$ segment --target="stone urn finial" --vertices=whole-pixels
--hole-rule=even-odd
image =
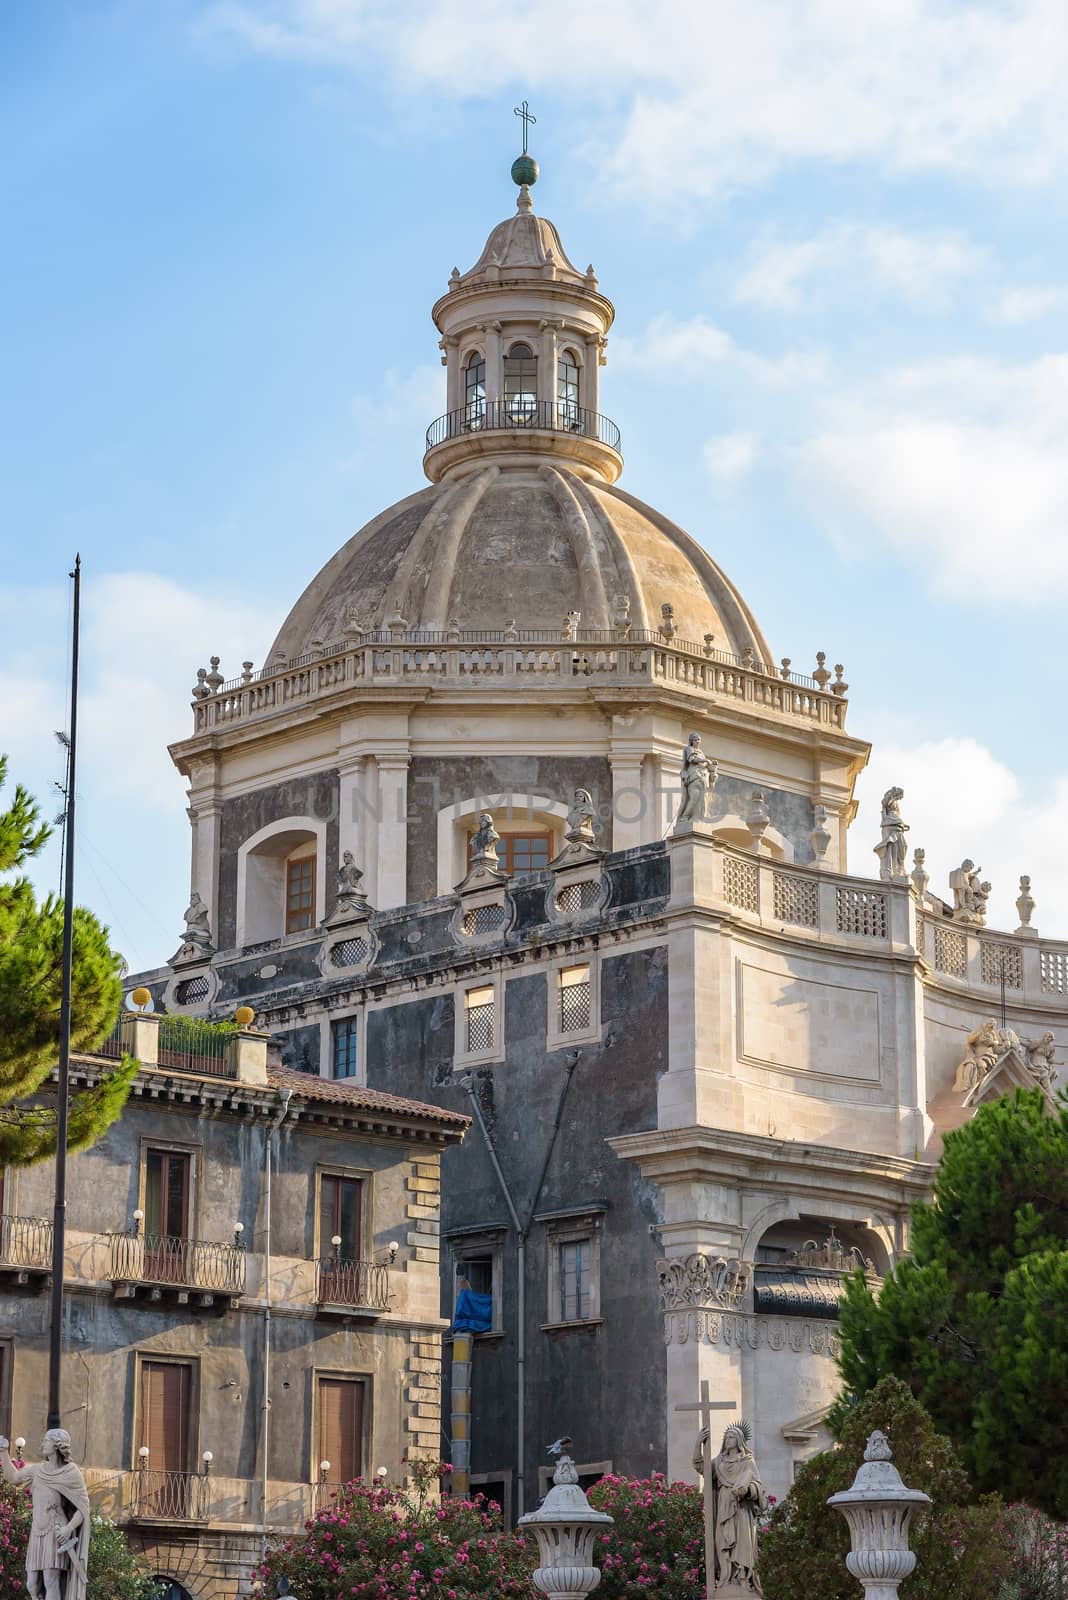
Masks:
[[[863,1584],[865,1600],[897,1600],[900,1583],[915,1569],[916,1557],[908,1545],[909,1523],[916,1510],[931,1503],[926,1493],[906,1488],[892,1459],[892,1452],[887,1436],[878,1429],[869,1436],[863,1462],[850,1489],[830,1497],[827,1504],[842,1513],[848,1524],[852,1547],[846,1563],[849,1572]]]
[[[550,1600],[583,1600],[600,1584],[601,1572],[593,1563],[593,1546],[597,1533],[613,1524],[611,1517],[592,1508],[579,1484],[577,1468],[568,1451],[571,1441],[565,1438],[549,1449],[558,1456],[552,1486],[539,1509],[520,1518],[518,1527],[533,1531],[538,1545],[539,1565],[532,1575],[534,1586]]]

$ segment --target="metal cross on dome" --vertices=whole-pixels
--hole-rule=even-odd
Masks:
[[[519,107],[514,108],[514,115],[521,118],[523,125],[523,154],[528,155],[528,136],[530,124],[536,124],[536,117],[529,112],[528,102],[525,98]]]

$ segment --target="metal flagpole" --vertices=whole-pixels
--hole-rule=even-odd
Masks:
[[[61,1427],[60,1380],[64,1286],[65,1223],[72,980],[78,687],[81,555],[76,555],[74,571],[70,715],[64,841],[65,845],[64,900],[56,1159],[49,1366],[48,1429]]]

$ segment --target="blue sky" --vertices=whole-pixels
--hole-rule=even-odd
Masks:
[[[445,405],[430,304],[515,202],[507,171],[520,139],[512,107],[526,95],[538,119],[530,143],[543,168],[534,200],[618,307],[601,402],[623,431],[627,486],[698,536],[747,596],[776,652],[809,671],[819,648],[847,668],[851,729],[876,744],[850,860],[867,874],[878,829],[869,798],[895,781],[937,887],[966,853],[994,880],[995,923],[1012,927],[1018,873],[1031,872],[1042,932],[1068,937],[1064,612],[1068,591],[1068,292],[1066,221],[1068,14],[1062,3],[950,5],[916,0],[622,0],[458,8],[441,0],[13,1],[0,14],[0,124],[5,200],[0,506],[6,561],[0,604],[1,741],[15,773],[45,797],[60,772],[68,569],[75,547],[84,556],[86,616],[80,897],[101,911],[133,965],[155,964],[174,949],[189,882],[184,794],[163,747],[187,731],[194,670],[216,652],[229,676],[262,656],[288,607],[322,562],[371,515],[420,485],[423,429]],[[41,885],[55,883],[55,854],[41,862]]]

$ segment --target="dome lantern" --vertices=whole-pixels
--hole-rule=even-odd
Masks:
[[[599,372],[615,308],[600,292],[593,271],[580,272],[568,257],[554,223],[535,214],[530,189],[539,177],[539,166],[527,149],[527,124],[534,121],[524,101],[515,113],[524,119],[524,149],[510,169],[519,190],[515,214],[493,228],[477,261],[465,274],[453,269],[446,294],[432,308],[447,372],[446,412],[428,428],[423,470],[433,483],[458,478],[490,463],[504,468],[556,461],[590,481],[614,483],[622,470],[619,429],[599,411]]]

